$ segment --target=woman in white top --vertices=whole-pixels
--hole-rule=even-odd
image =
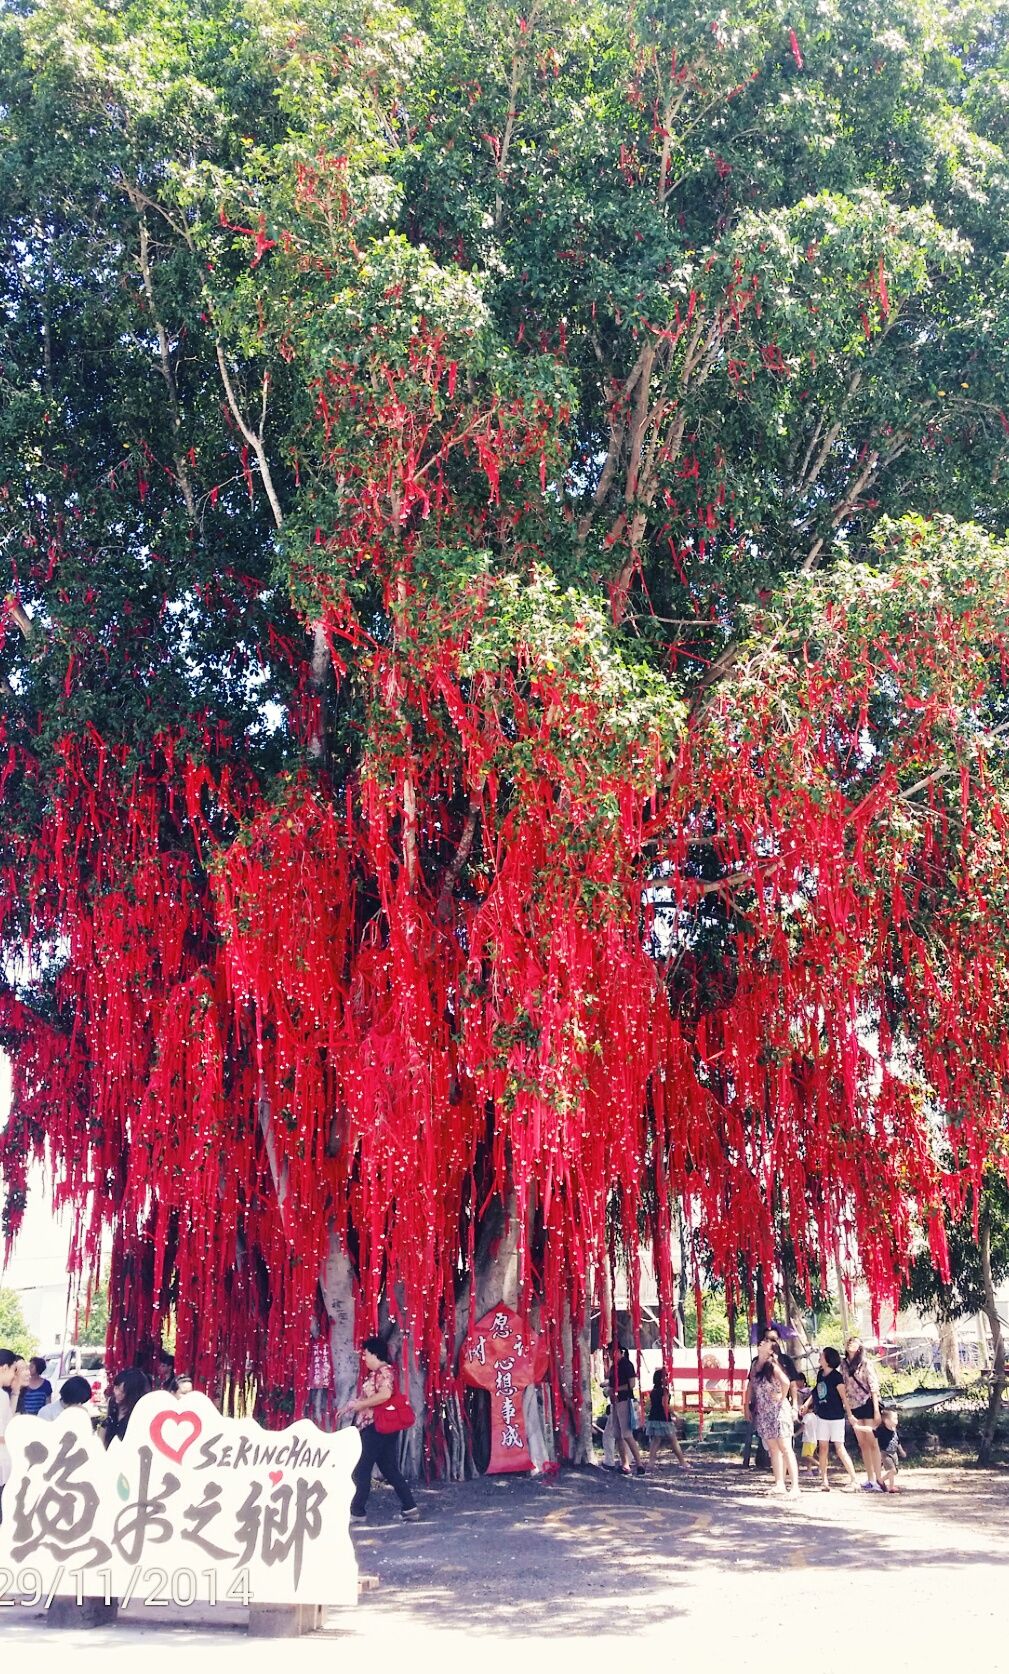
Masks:
[[[59,1395],[42,1408],[38,1416],[43,1420],[54,1421],[67,1409],[74,1406],[86,1408],[90,1405],[92,1397],[91,1385],[88,1379],[78,1374],[67,1379],[62,1385]]]
[[[27,1367],[22,1358],[10,1349],[0,1349],[0,1518],[2,1518],[2,1501],[3,1489],[11,1474],[12,1463],[5,1437],[7,1428],[14,1411],[17,1396],[27,1376]]]

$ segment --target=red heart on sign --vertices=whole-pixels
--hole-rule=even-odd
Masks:
[[[150,1436],[155,1447],[174,1462],[181,1463],[185,1454],[202,1431],[202,1422],[196,1413],[188,1410],[178,1413],[163,1411],[158,1413],[151,1423]],[[175,1433],[166,1437],[166,1430]]]
[[[272,1484],[277,1485],[282,1480],[283,1472],[279,1470],[269,1472],[269,1478]]]

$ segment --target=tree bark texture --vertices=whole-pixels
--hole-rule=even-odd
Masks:
[[[997,1309],[991,1264],[991,1236],[990,1213],[986,1207],[982,1207],[979,1228],[980,1237],[979,1246],[982,1278],[985,1296],[985,1309],[992,1335],[992,1355],[991,1386],[988,1404],[982,1425],[978,1453],[978,1464],[988,1466],[992,1457],[1006,1382],[1005,1351],[1001,1320]]]

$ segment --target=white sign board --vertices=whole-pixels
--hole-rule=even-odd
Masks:
[[[224,1418],[205,1395],[173,1396],[159,1391],[143,1397],[132,1413],[126,1437],[105,1451],[83,1411],[71,1408],[52,1423],[27,1416],[14,1417],[7,1430],[13,1472],[4,1490],[0,1539],[0,1596],[39,1603],[59,1596],[98,1597],[153,1605],[209,1603],[353,1605],[357,1603],[357,1567],[349,1530],[352,1472],[361,1451],[356,1429],[327,1434],[306,1419],[282,1431],[265,1431],[253,1421]]]

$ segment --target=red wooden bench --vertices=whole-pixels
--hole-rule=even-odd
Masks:
[[[727,1411],[742,1406],[744,1392],[749,1373],[748,1365],[723,1366],[702,1364],[699,1369],[695,1361],[691,1366],[666,1366],[666,1377],[673,1405],[679,1404],[683,1410],[721,1407]],[[675,1388],[679,1385],[693,1385],[693,1388]]]

